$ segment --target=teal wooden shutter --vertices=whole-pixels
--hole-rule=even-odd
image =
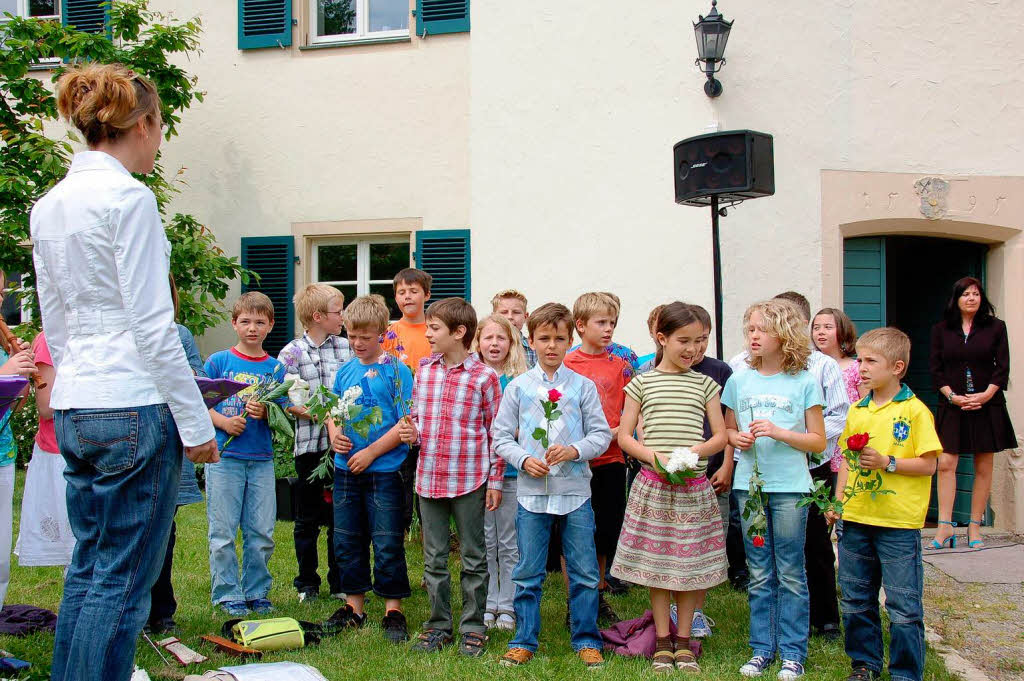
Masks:
[[[415,13],[417,20],[417,35],[422,36],[436,34],[466,32],[470,31],[470,0],[417,0]]]
[[[109,31],[109,0],[62,0],[61,7],[61,23],[65,26],[70,26],[80,31],[90,33],[103,33]]]
[[[847,238],[844,242],[843,300],[845,312],[855,324],[859,335],[869,330],[887,325],[886,296],[886,266],[885,237]]]
[[[428,230],[416,232],[416,246],[415,259],[417,267],[429,273],[433,278],[431,293],[431,299],[436,300],[448,297],[459,297],[471,301],[471,271],[470,230]]]
[[[269,297],[273,303],[275,311],[275,325],[264,344],[264,349],[275,358],[282,348],[293,339],[294,311],[292,299],[294,295],[294,240],[291,236],[275,237],[242,237],[241,242],[241,265],[259,275],[259,280],[251,279],[249,283],[242,285],[242,292],[253,291],[260,291]]]
[[[238,0],[238,49],[249,49],[290,46],[292,42],[292,0]]]

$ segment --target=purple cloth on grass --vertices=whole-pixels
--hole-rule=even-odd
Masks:
[[[0,612],[0,634],[7,635],[22,636],[41,631],[54,632],[57,621],[57,615],[49,610],[27,605],[6,605]]]
[[[656,633],[652,612],[648,609],[641,618],[620,622],[607,629],[602,630],[601,634],[604,641],[604,650],[626,657],[636,657],[653,658],[656,645]],[[701,639],[690,639],[690,648],[696,658],[700,658],[702,654]],[[670,621],[670,634],[674,636],[676,632],[676,625]]]

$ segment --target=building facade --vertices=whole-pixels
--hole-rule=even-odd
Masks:
[[[741,349],[740,319],[746,304],[786,289],[801,291],[817,306],[845,307],[862,330],[886,323],[903,327],[914,339],[912,386],[927,394],[927,328],[939,319],[953,281],[968,273],[980,276],[1009,329],[1012,348],[1024,337],[1024,311],[1014,297],[1024,279],[1024,162],[1019,149],[1024,53],[1024,6],[1011,1],[917,3],[829,0],[811,5],[726,0],[718,7],[733,25],[717,100],[704,96],[691,25],[709,2],[664,0],[618,5],[571,0],[506,3],[462,0],[351,0],[351,4],[324,0],[152,0],[153,8],[203,19],[202,57],[187,66],[208,93],[205,102],[184,115],[179,136],[165,148],[164,165],[183,167],[189,187],[175,202],[212,227],[227,252],[241,254],[280,296],[309,281],[332,281],[351,295],[390,290],[389,279],[399,267],[420,262],[443,282],[435,295],[466,295],[484,315],[493,291],[514,286],[534,305],[553,300],[570,304],[582,290],[612,290],[623,299],[619,339],[647,353],[646,315],[654,305],[679,298],[714,308],[709,211],[674,204],[671,146],[680,139],[713,131],[751,128],[774,136],[775,195],[735,206],[722,221],[725,354]],[[996,526],[1024,529],[1024,462],[1019,451],[999,455],[992,506]],[[1012,418],[1024,433],[1023,363],[1014,361],[1008,398]],[[232,342],[226,326],[201,339],[206,352]],[[298,333],[289,317],[281,332]]]

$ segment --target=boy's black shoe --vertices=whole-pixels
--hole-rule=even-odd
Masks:
[[[818,628],[817,634],[830,641],[835,641],[841,639],[841,631],[839,625],[836,623],[830,623]]]
[[[863,665],[859,665],[854,667],[847,679],[847,681],[875,681],[879,678],[880,674]]]
[[[446,632],[438,629],[427,629],[420,634],[417,641],[412,646],[412,650],[416,652],[430,653],[437,652],[454,641],[452,636]]]
[[[386,639],[395,644],[399,644],[409,640],[406,618],[403,613],[397,610],[388,610],[382,621],[382,628]]]
[[[470,657],[479,657],[483,655],[488,637],[482,634],[469,632],[462,634],[458,652],[463,656]]]
[[[147,623],[142,630],[149,635],[156,635],[176,632],[177,628],[176,622],[171,618],[166,618]]]
[[[619,579],[609,575],[605,579],[607,586],[606,592],[612,595],[622,595],[627,593],[630,588],[630,584]]]
[[[598,615],[598,622],[605,627],[613,625],[621,621],[619,617],[615,612],[611,606],[606,600],[603,594],[599,594]]]
[[[357,615],[350,604],[345,604],[344,606],[336,610],[324,623],[325,630],[336,632],[348,628],[362,628],[366,620],[366,615]]]
[[[733,589],[737,591],[744,592],[748,591],[749,583],[749,576],[745,573],[741,573],[730,578],[730,583]]]

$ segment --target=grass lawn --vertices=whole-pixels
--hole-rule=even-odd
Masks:
[[[445,681],[517,678],[571,680],[596,678],[645,679],[651,675],[648,661],[608,657],[608,664],[600,671],[586,671],[572,654],[564,621],[566,594],[561,579],[554,576],[546,582],[540,650],[534,661],[519,670],[500,667],[496,659],[505,649],[512,634],[493,632],[487,655],[477,660],[461,659],[454,647],[433,656],[422,656],[384,642],[379,628],[383,603],[375,597],[368,598],[368,627],[327,639],[316,647],[265,655],[264,662],[287,660],[310,664],[331,680],[391,679]],[[208,650],[197,637],[205,633],[218,633],[225,617],[209,603],[209,582],[205,506],[197,503],[179,510],[174,579],[178,605],[179,636],[187,645],[209,656],[210,660],[189,670],[194,673],[236,663],[233,658]],[[705,610],[717,623],[714,636],[705,642],[705,654],[701,662],[705,677],[742,679],[736,670],[747,658],[748,607],[745,596],[724,585],[712,590]],[[300,605],[291,584],[296,567],[291,523],[279,522],[276,529],[276,550],[271,562],[274,584],[270,597],[277,609],[276,615],[316,621],[325,619],[341,604],[328,597]],[[15,558],[6,603],[39,605],[57,611],[61,595],[62,574],[59,568],[18,568]],[[850,668],[841,643],[814,638],[810,641],[807,681],[845,679]],[[421,545],[411,541],[407,546],[412,596],[404,606],[411,630],[416,631],[428,613],[426,592],[418,587],[422,572]],[[0,637],[0,647],[44,669],[50,665],[52,635],[36,635],[24,638]],[[615,609],[624,619],[640,616],[647,607],[647,591],[635,586],[627,595],[609,598]],[[182,678],[181,667],[168,671],[155,652],[140,640],[136,662],[156,678]],[[951,681],[956,678],[946,671],[938,657],[929,653],[925,676],[927,681]],[[15,498],[14,528],[17,532],[24,472],[19,470]],[[453,585],[454,609],[459,612],[457,580]],[[765,678],[773,680],[778,664]]]

